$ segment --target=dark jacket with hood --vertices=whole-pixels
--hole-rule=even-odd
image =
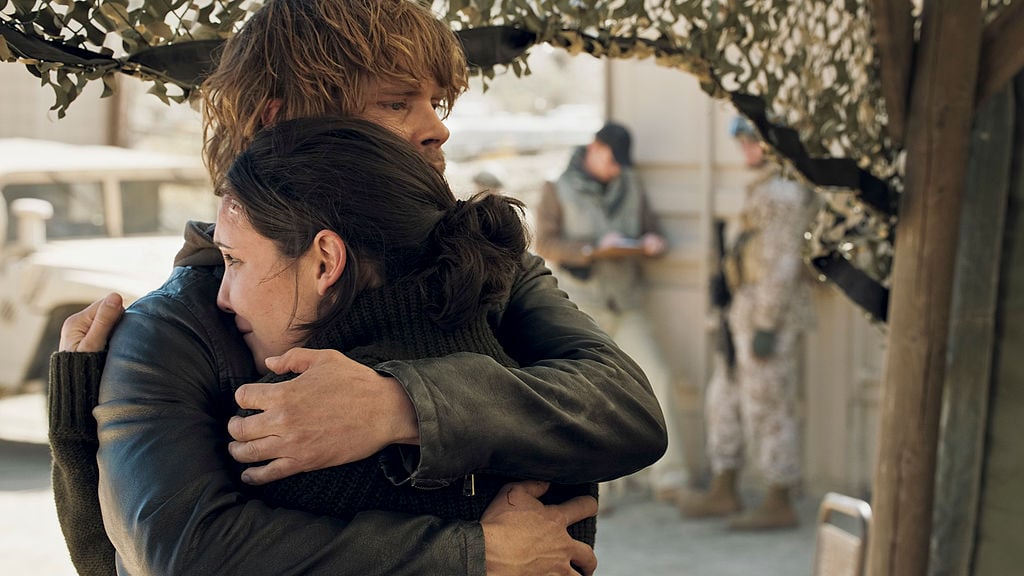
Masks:
[[[340,519],[275,507],[247,497],[238,480],[239,467],[227,453],[226,420],[235,413],[233,389],[257,379],[250,354],[229,316],[215,306],[222,271],[222,257],[211,241],[212,226],[192,224],[169,281],[128,308],[111,341],[101,384],[81,382],[83,366],[96,374],[103,354],[57,353],[52,360],[50,432],[54,445],[54,487],[64,534],[91,531],[85,514],[96,501],[90,485],[72,477],[88,477],[92,404],[98,433],[99,494],[107,534],[116,547],[118,571],[125,574],[484,574],[484,543],[480,523],[373,510]],[[540,258],[527,254],[506,307],[487,318],[502,347],[522,368],[509,367],[484,354],[463,353],[441,358],[385,361],[373,367],[401,382],[417,411],[420,437],[419,459],[400,480],[422,487],[461,481],[466,474],[480,472],[574,484],[603,481],[631,473],[653,463],[665,450],[665,429],[660,409],[642,372],[620,349],[564,296]]]

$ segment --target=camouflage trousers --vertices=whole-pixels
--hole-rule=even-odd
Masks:
[[[750,458],[769,485],[796,486],[801,480],[799,427],[795,417],[797,360],[796,349],[799,333],[798,329],[784,326],[776,332],[775,353],[769,358],[759,359],[753,355],[752,345],[755,329],[746,319],[730,313],[736,356],[735,365],[730,369],[721,353],[716,355],[713,373],[706,392],[705,405],[708,451],[712,469],[716,473],[727,469],[742,470],[745,458]],[[732,313],[737,309],[734,300]]]

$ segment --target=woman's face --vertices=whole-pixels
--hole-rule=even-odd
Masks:
[[[274,243],[254,230],[240,206],[228,196],[221,203],[213,238],[225,258],[225,271],[217,299],[218,306],[224,311],[235,315],[235,323],[251,351],[259,373],[266,373],[265,359],[269,357],[279,355],[303,342],[306,336],[295,327],[315,319],[320,298],[315,283],[316,273],[312,249],[295,261],[282,257]]]

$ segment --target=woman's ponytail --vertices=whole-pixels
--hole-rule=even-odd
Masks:
[[[479,307],[497,304],[507,297],[529,240],[524,222],[525,204],[517,199],[484,191],[465,201],[459,200],[443,213],[432,232],[430,242],[436,260],[423,271],[427,286],[440,292],[441,297],[430,311],[435,321],[443,327],[453,327],[465,322],[477,312]]]

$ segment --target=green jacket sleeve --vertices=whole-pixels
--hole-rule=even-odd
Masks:
[[[79,576],[111,576],[116,573],[114,565],[114,549],[104,530],[96,488],[98,483],[96,422],[91,412],[96,403],[105,353],[82,353],[58,352],[51,355],[48,392],[48,433],[52,459],[52,483],[58,520],[74,566]]]
[[[487,472],[573,484],[603,481],[630,474],[656,461],[667,449],[666,431],[662,411],[643,372],[596,324],[567,298],[539,257],[528,254],[504,312],[494,320],[496,332],[505,350],[523,366],[517,370],[505,367],[486,356],[464,353],[436,359],[385,362],[376,369],[395,376],[405,387],[416,408],[420,429],[420,460],[410,475],[414,479],[444,480],[470,472]]]

